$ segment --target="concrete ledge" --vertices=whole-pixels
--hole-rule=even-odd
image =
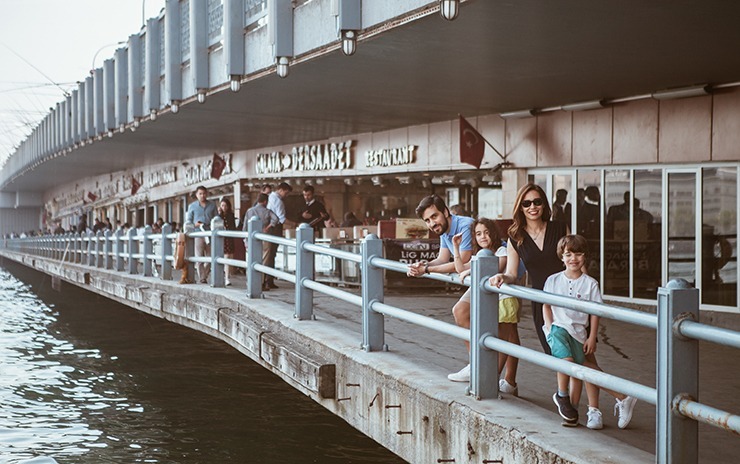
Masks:
[[[36,257],[32,267],[132,307],[219,338],[278,375],[297,389],[404,459],[416,463],[453,462],[457,463],[512,462],[583,463],[654,462],[655,456],[610,437],[581,427],[574,429],[561,427],[552,414],[526,401],[506,396],[502,399],[478,401],[461,393],[461,386],[447,381],[441,370],[428,359],[418,359],[396,352],[365,352],[360,348],[361,334],[348,331],[331,319],[300,321],[293,317],[293,307],[275,300],[246,300],[242,291],[184,285],[152,278],[124,274],[72,264],[63,265]],[[0,250],[0,255],[22,263],[27,263],[27,257]]]

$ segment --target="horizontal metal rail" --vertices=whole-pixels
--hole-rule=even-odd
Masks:
[[[729,413],[698,402],[688,398],[677,397],[674,401],[674,407],[684,416],[709,425],[729,431],[740,436],[740,416]]]
[[[469,330],[456,325],[441,321],[406,310],[380,302],[376,301],[371,303],[371,309],[376,312],[424,327],[463,340],[469,340],[470,336]]]
[[[245,270],[248,266],[249,265],[245,262],[247,261],[233,259],[231,258],[217,258],[217,262],[223,264],[235,267],[244,268]]]
[[[303,243],[302,248],[307,251],[310,251],[316,254],[325,255],[356,263],[360,263],[362,259],[360,255],[346,251],[328,247],[323,245],[319,245],[310,243]]]
[[[657,403],[657,393],[656,389],[613,375],[575,363],[556,358],[550,355],[502,340],[492,336],[487,336],[481,341],[484,346],[492,350],[504,353],[522,360],[530,362],[550,370],[554,370],[579,379],[629,395],[654,405]]]
[[[304,280],[302,283],[305,288],[311,289],[354,305],[361,307],[362,305],[362,297],[318,282],[311,280]]]
[[[740,333],[730,330],[711,326],[686,319],[678,323],[678,331],[681,335],[698,340],[729,346],[740,349]]]
[[[295,284],[296,280],[295,275],[275,269],[271,267],[260,264],[255,264],[254,269],[258,271],[278,278]]]

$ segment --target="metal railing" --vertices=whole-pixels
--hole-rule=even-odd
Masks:
[[[626,308],[570,298],[516,285],[490,286],[488,278],[498,272],[498,259],[485,249],[471,259],[471,274],[464,283],[471,286],[471,328],[467,329],[384,303],[384,271],[407,273],[408,265],[383,258],[383,241],[371,234],[362,241],[360,255],[313,243],[313,230],[306,224],[298,226],[294,240],[262,233],[262,223],[255,217],[248,222],[248,232],[224,230],[220,217],[212,221],[210,231],[193,231],[193,224],[186,224],[186,265],[193,274],[195,262],[211,264],[210,286],[224,287],[223,265],[228,265],[247,269],[247,298],[261,298],[263,274],[267,274],[295,284],[295,317],[300,320],[313,320],[313,296],[316,291],[360,307],[362,312],[362,346],[367,352],[387,350],[383,316],[389,316],[470,342],[471,374],[469,394],[480,400],[498,397],[498,352],[607,388],[621,392],[656,406],[656,460],[660,463],[698,461],[698,421],[740,435],[740,416],[714,408],[698,401],[698,341],[705,341],[740,349],[740,333],[699,323],[699,292],[683,280],[676,280],[659,289],[657,315]],[[554,305],[655,330],[657,343],[656,388],[560,359],[498,338],[498,294],[508,295],[541,303]],[[121,231],[82,235],[49,236],[4,240],[5,249],[124,272],[124,259],[128,264],[126,272],[137,275],[139,264],[143,264],[143,275],[151,277],[157,263],[160,267],[160,279],[172,279],[173,242],[177,236],[165,224],[161,234],[152,234],[149,227],[141,235],[130,229],[125,236]],[[315,257],[319,254],[360,264],[361,294],[357,295],[319,282],[315,278]],[[296,257],[295,274],[279,270],[261,264],[264,243],[294,248]],[[224,238],[244,238],[248,241],[246,261],[224,258]],[[211,256],[194,257],[194,238],[208,238],[211,242]],[[449,283],[458,283],[456,276],[432,274],[423,277]],[[159,245],[159,253],[152,252],[155,245]]]

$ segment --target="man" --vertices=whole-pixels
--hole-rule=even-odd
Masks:
[[[253,217],[258,217],[262,223],[262,232],[267,234],[276,235],[274,232],[280,223],[277,215],[271,210],[267,208],[268,200],[268,194],[262,193],[258,197],[256,205],[248,210],[243,221],[243,231],[248,231],[248,222]],[[263,265],[268,265],[268,258],[272,245],[266,242],[263,246],[262,261]],[[263,277],[262,291],[269,291],[270,288],[267,282]],[[273,264],[274,266],[274,257]]]
[[[564,222],[570,226],[571,218],[571,204],[567,200],[568,191],[564,189],[558,189],[556,192],[556,198],[553,203],[552,212],[552,220],[557,221]]]
[[[306,203],[306,208],[302,214],[302,218],[316,231],[325,227],[324,221],[330,217],[326,210],[325,206],[315,198],[315,192],[314,187],[310,185],[306,185],[303,189],[303,196]]]
[[[409,265],[408,276],[417,277],[431,272],[442,273],[452,273],[456,270],[455,265],[450,258],[460,259],[463,264],[469,262],[472,254],[472,239],[471,226],[474,220],[470,217],[451,215],[443,199],[437,195],[433,195],[423,198],[416,209],[416,213],[426,224],[429,230],[440,236],[440,250],[437,258],[429,262],[421,261]],[[452,239],[456,234],[461,234],[460,256],[453,256],[454,245]]]
[[[207,189],[203,185],[196,187],[196,201],[192,202],[188,207],[185,218],[185,223],[193,223],[196,230],[209,230],[211,221],[217,214],[217,208],[215,203],[207,199],[208,193]],[[204,237],[195,238],[195,255],[199,257],[210,256],[210,247]],[[206,263],[197,263],[197,270],[200,283],[207,283],[210,265]]]
[[[284,181],[278,185],[277,190],[270,193],[268,199],[267,208],[275,213],[278,218],[278,223],[273,230],[273,235],[279,236],[283,236],[283,229],[287,219],[283,199],[292,191],[292,187]],[[274,268],[278,244],[264,244],[269,247],[269,251],[265,265]],[[271,289],[278,288],[274,281],[274,276],[265,276],[265,286]]]

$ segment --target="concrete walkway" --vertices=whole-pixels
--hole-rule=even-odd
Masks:
[[[395,319],[386,318],[386,342],[392,352],[407,356],[423,368],[448,383],[450,388],[465,397],[466,384],[447,381],[446,374],[457,371],[467,363],[467,352],[462,342],[454,338]],[[656,339],[654,331],[616,321],[601,319],[597,357],[604,371],[653,387],[655,386],[655,363]],[[700,399],[715,407],[734,413],[740,412],[740,371],[737,367],[738,355],[736,350],[702,342],[700,346]],[[605,435],[650,453],[655,453],[655,406],[638,401],[630,427],[623,430],[618,428],[613,413],[614,399],[602,391],[599,405],[604,418],[604,430],[592,432],[585,428],[586,398],[584,390],[580,407],[580,429],[588,431],[597,446],[600,435]],[[450,310],[462,292],[444,292],[444,284],[440,283],[440,291],[430,294],[427,289],[405,292],[396,291],[386,295],[385,302],[436,319],[454,323]],[[561,422],[550,399],[556,388],[555,372],[521,361],[518,372],[519,398],[543,409],[554,423]],[[740,454],[740,438],[729,432],[700,424],[700,462],[728,463],[735,462]],[[318,322],[330,319],[356,335],[358,345],[362,340],[360,308],[316,292],[314,312]],[[522,345],[539,350],[528,303],[524,302],[519,329]],[[277,300],[290,305],[294,304],[292,284],[277,281],[281,288],[264,293],[265,300]],[[232,287],[226,291],[243,293],[246,286],[242,276],[233,280],[237,290]]]

